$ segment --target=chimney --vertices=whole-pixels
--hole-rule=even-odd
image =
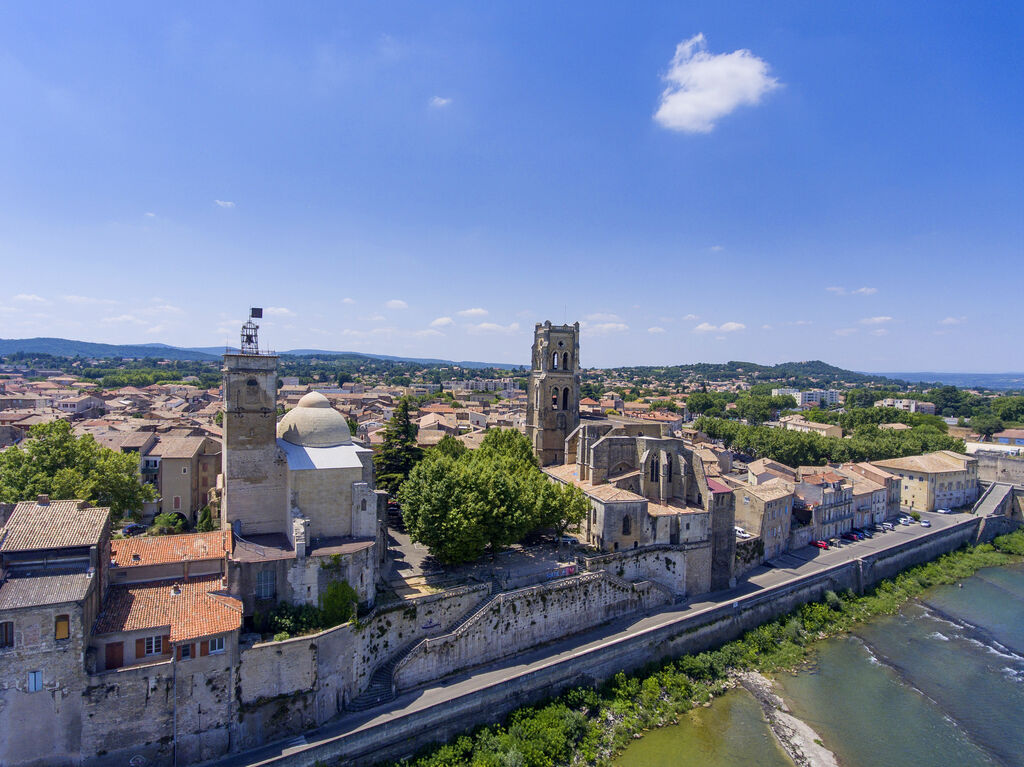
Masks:
[[[39,494],[37,497],[37,505],[42,506],[47,506],[50,502],[50,498],[48,494]]]
[[[174,584],[171,588],[171,594],[175,596],[180,595],[181,593],[181,588],[178,584]]]

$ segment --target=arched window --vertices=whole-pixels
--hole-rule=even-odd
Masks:
[[[631,535],[631,518],[628,516],[624,516],[622,522],[622,533],[625,537]]]
[[[672,473],[673,467],[672,457],[670,456],[667,461],[665,467],[665,477],[667,482],[672,482]]]
[[[563,389],[562,398],[562,410],[569,410],[569,395],[570,391],[568,387]]]
[[[657,458],[653,458],[650,465],[650,482],[659,482],[659,466]]]
[[[552,387],[552,408],[556,410],[558,409],[559,401],[559,392],[558,387]]]
[[[557,351],[552,354],[552,369],[556,371],[559,367],[559,355]]]
[[[569,360],[569,356],[568,352],[563,352],[563,370],[569,370],[570,368]]]
[[[365,511],[367,507],[367,503],[365,498],[361,502],[361,511]]]

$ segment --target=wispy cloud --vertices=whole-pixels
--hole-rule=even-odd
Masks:
[[[136,324],[141,325],[146,323],[145,321],[131,314],[123,314],[116,316],[102,318],[101,322],[105,324]]]
[[[477,307],[458,311],[457,314],[462,317],[480,317],[488,315],[488,311],[483,308]]]
[[[511,334],[516,333],[519,329],[519,322],[513,322],[508,325],[503,325],[491,322],[482,322],[484,323],[472,324],[467,327],[468,332],[475,334]]]
[[[858,332],[858,328],[841,328],[834,331],[835,334],[839,336],[849,336],[854,334]]]
[[[618,315],[613,313],[605,313],[599,312],[586,315],[585,320],[589,322],[621,322],[622,318]]]
[[[436,96],[434,96],[429,103],[431,107],[436,108],[443,108],[451,104],[452,100],[451,98]]]
[[[839,286],[831,286],[826,287],[826,291],[839,295],[873,295],[878,292],[878,288],[865,286],[848,291],[845,287]]]
[[[884,328],[878,328],[871,331],[871,335],[876,336],[883,336],[887,335],[889,331]]]
[[[276,307],[272,306],[264,308],[264,312],[268,315],[273,316],[294,316],[295,313],[291,310],[285,307]]]
[[[695,321],[699,319],[699,316],[691,313],[686,315],[681,319],[684,321]]]
[[[38,295],[34,294],[18,294],[13,297],[14,302],[15,301],[26,303],[49,304],[49,300]]]
[[[957,317],[953,316],[947,316],[939,322],[939,324],[948,326],[957,325],[961,324],[967,321],[967,316],[961,316]]]
[[[724,250],[724,246],[720,245],[721,244],[717,244],[710,247],[709,250],[713,252],[720,252]]]
[[[355,300],[349,297],[346,297],[341,299],[341,304],[351,305],[356,303]]]
[[[726,54],[712,54],[707,51],[704,35],[699,34],[678,44],[668,70],[662,78],[667,84],[654,117],[659,124],[671,130],[690,133],[706,133],[712,131],[716,122],[742,105],[757,105],[765,95],[779,86],[778,80],[770,75],[768,64],[748,50],[742,49]]]
[[[870,325],[878,325],[887,323],[892,321],[894,319],[889,316],[877,316],[873,317],[868,317],[860,320],[861,324]]]
[[[436,328],[449,326],[454,324],[454,320],[450,317],[446,316],[442,316],[435,319],[430,323],[430,326]]]
[[[660,334],[665,333],[665,328],[658,326],[648,327],[647,332],[651,334]]]
[[[445,336],[441,331],[431,328],[414,331],[413,335],[417,337],[432,337]]]
[[[746,329],[746,325],[742,323],[733,321],[729,321],[717,326],[707,322],[703,322],[696,326],[692,331],[698,333],[721,332],[728,333],[740,331]]]
[[[393,310],[403,310],[408,308],[408,304],[404,300],[398,299],[391,299],[384,304],[385,308]]]
[[[223,208],[235,208],[236,206],[235,202],[216,199],[215,198],[214,202],[218,207]]]
[[[144,216],[148,218],[155,218],[156,214],[153,212],[146,212],[145,211]]]
[[[596,335],[600,335],[624,332],[629,330],[628,324],[622,322],[610,321],[609,322],[587,323],[586,328],[588,332]]]
[[[76,295],[65,295],[61,297],[64,302],[79,305],[112,305],[118,302],[111,299],[93,297]]]

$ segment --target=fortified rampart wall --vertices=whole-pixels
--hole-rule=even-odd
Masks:
[[[448,740],[480,723],[491,722],[518,707],[537,702],[572,687],[597,683],[622,670],[635,670],[657,660],[708,649],[741,636],[746,631],[789,612],[803,604],[822,599],[826,591],[864,590],[906,568],[929,560],[967,544],[989,539],[1014,525],[972,518],[893,548],[839,564],[800,579],[742,597],[732,602],[695,611],[586,649],[500,680],[482,689],[451,697],[431,706],[372,725],[360,727],[303,750],[265,762],[276,767],[313,767],[318,761],[340,760],[353,767],[406,757],[429,743]]]
[[[687,572],[692,569],[708,572],[710,568],[710,549],[706,546],[695,546],[691,548],[680,546],[654,546],[586,557],[583,561],[583,568],[590,572],[604,570],[628,581],[650,581],[660,584],[679,596],[688,594]]]
[[[397,665],[395,672],[395,684],[398,689],[408,689],[467,669],[512,655],[522,650],[564,637],[628,614],[673,602],[673,595],[666,589],[647,582],[629,583],[601,569],[549,583],[500,594],[453,632],[423,640]]]

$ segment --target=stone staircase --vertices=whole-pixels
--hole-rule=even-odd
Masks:
[[[396,695],[394,685],[394,672],[399,663],[426,639],[421,639],[409,643],[387,660],[375,668],[371,675],[370,682],[366,689],[346,706],[347,711],[362,711],[393,700]],[[478,605],[465,612],[446,633],[452,633],[467,623],[478,614],[483,612],[500,595],[496,581],[489,595]]]

